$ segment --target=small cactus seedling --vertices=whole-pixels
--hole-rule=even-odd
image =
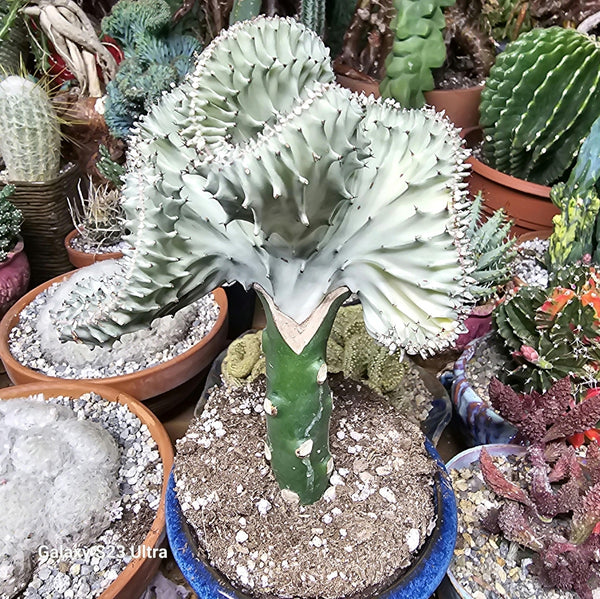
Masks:
[[[465,233],[464,149],[456,128],[432,111],[402,111],[395,102],[367,99],[335,85],[328,52],[318,36],[292,19],[261,18],[236,24],[216,38],[201,56],[192,75],[166,95],[138,125],[131,139],[123,197],[131,233],[129,258],[105,267],[113,272],[113,285],[90,284],[75,291],[54,318],[65,339],[73,337],[92,343],[105,343],[161,314],[172,312],[224,282],[236,280],[258,290],[268,319],[262,342],[267,364],[267,429],[272,469],[282,490],[306,504],[318,500],[326,490],[332,466],[328,443],[332,397],[326,379],[326,344],[337,309],[352,290],[362,303],[368,333],[393,350],[401,345],[411,352],[428,353],[447,346],[462,329],[459,323],[467,298],[470,264]]]

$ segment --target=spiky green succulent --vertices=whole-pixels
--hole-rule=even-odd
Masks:
[[[595,268],[585,264],[574,264],[558,271],[554,274],[548,289],[531,286],[522,287],[515,295],[499,305],[494,312],[494,326],[514,360],[513,366],[505,377],[506,382],[525,392],[548,390],[554,382],[568,376],[580,382],[598,378],[600,374],[600,297],[597,290],[600,280]]]
[[[534,29],[506,46],[506,50],[499,55],[482,92],[480,111],[480,122],[484,131],[483,151],[486,162],[494,168],[510,175],[548,186],[562,178],[571,166],[598,113],[600,102],[600,47],[596,39],[571,29],[551,27],[547,29]]]
[[[600,209],[600,196],[598,195],[600,179],[600,115],[594,123],[589,134],[582,145],[575,165],[567,183],[560,183],[553,186],[550,197],[554,204],[562,211],[553,218],[554,229],[549,241],[549,264],[553,270],[582,259],[589,255],[594,263],[600,264],[600,220],[598,216]]]
[[[410,351],[427,353],[449,345],[461,329],[459,321],[465,305],[470,264],[465,233],[464,149],[456,128],[432,111],[403,111],[394,103],[356,95],[334,84],[329,54],[319,37],[292,19],[262,18],[234,25],[216,39],[201,56],[192,75],[166,95],[137,126],[130,143],[123,195],[131,233],[128,259],[109,265],[114,283],[108,286],[89,280],[53,315],[63,336],[104,344],[160,315],[177,310],[222,283],[236,280],[259,291],[268,318],[262,344],[267,358],[267,430],[273,470],[282,489],[306,504],[317,500],[325,490],[332,464],[328,449],[328,427],[332,400],[326,379],[326,341],[337,310],[351,290],[359,295],[368,332],[393,350],[402,345]]]
[[[479,192],[470,207],[467,234],[470,240],[472,256],[475,266],[471,275],[475,281],[470,293],[478,300],[484,300],[494,294],[499,287],[511,279],[511,263],[516,255],[516,239],[508,236],[513,222],[508,220],[503,210],[498,210],[488,219],[484,221],[481,210],[483,198]]]
[[[26,62],[29,49],[29,39],[26,26],[22,17],[19,13],[19,9],[23,6],[25,0],[3,0],[0,4],[0,79],[7,75],[18,73],[22,64]]]
[[[22,77],[12,75],[0,82],[0,121],[2,125],[2,135],[0,135],[0,152],[5,162],[9,181],[50,181],[58,175],[60,162],[61,150],[60,124],[57,115],[43,86]]]
[[[395,16],[390,26],[395,33],[395,38],[392,49],[386,60],[386,72],[379,88],[383,97],[396,99],[403,107],[422,107],[425,103],[423,92],[434,89],[434,82],[431,70],[442,65],[447,54],[442,34],[445,23],[442,7],[454,5],[455,0],[433,0],[425,2],[421,0],[394,0]]]

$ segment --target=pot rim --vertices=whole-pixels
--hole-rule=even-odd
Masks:
[[[165,538],[165,504],[169,473],[172,467],[174,455],[172,444],[164,426],[148,408],[130,395],[103,384],[64,380],[64,381],[46,381],[8,387],[0,389],[0,401],[43,393],[45,399],[54,395],[79,396],[93,391],[106,400],[125,405],[149,430],[153,439],[157,445],[163,467],[163,474],[160,504],[148,531],[141,545],[152,548],[160,547]],[[132,559],[123,569],[118,576],[100,595],[98,599],[117,599],[131,581],[136,585],[135,594],[137,587],[147,583],[158,569],[161,560],[155,558],[139,556]]]
[[[100,256],[104,259],[118,259],[124,256],[121,251],[101,253],[91,253],[79,250],[73,247],[70,242],[80,233],[76,228],[67,234],[64,241],[65,247],[69,256],[78,256],[84,258],[92,258],[96,261],[95,257]]]
[[[213,327],[200,341],[184,352],[165,362],[129,374],[95,379],[63,379],[44,374],[23,365],[12,356],[8,342],[10,331],[18,324],[20,312],[43,291],[55,283],[63,282],[76,272],[75,270],[56,277],[34,288],[17,301],[0,321],[0,357],[11,380],[15,382],[13,375],[17,376],[17,382],[26,380],[27,382],[36,381],[42,382],[61,381],[83,382],[87,384],[101,384],[117,387],[141,400],[153,397],[175,386],[177,371],[173,373],[165,383],[173,383],[167,389],[163,389],[153,380],[154,376],[165,371],[180,370],[187,373],[194,364],[196,356],[206,352],[213,341],[220,343],[226,335],[228,307],[225,291],[220,287],[212,291],[215,301],[219,307],[219,314]],[[129,386],[138,388],[141,386],[148,387],[146,394],[131,393]],[[183,382],[199,372],[212,360],[212,353],[208,362],[189,376],[178,381]]]

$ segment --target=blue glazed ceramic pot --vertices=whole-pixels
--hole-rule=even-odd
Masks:
[[[443,462],[430,441],[426,439],[425,444],[427,450],[438,466],[434,486],[434,494],[436,514],[436,527],[422,548],[411,566],[393,585],[374,596],[384,599],[428,599],[439,585],[447,569],[453,554],[457,532],[457,508],[454,494]],[[166,520],[168,539],[175,559],[184,576],[197,595],[203,599],[251,599],[251,596],[234,589],[228,581],[217,571],[209,566],[204,555],[199,553],[195,534],[191,530],[181,510],[175,491],[173,471],[169,479],[166,497]]]
[[[466,442],[471,446],[494,443],[510,443],[516,435],[516,429],[495,412],[484,399],[479,396],[471,386],[466,376],[466,366],[472,358],[479,343],[485,343],[489,336],[487,335],[469,342],[460,358],[455,362],[451,392],[452,401],[461,422]]]

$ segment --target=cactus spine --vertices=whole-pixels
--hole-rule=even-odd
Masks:
[[[333,73],[327,49],[315,34],[292,19],[260,18],[235,24],[216,38],[200,57],[194,73],[169,93],[142,119],[131,139],[123,195],[131,235],[129,259],[114,263],[112,284],[89,281],[84,290],[75,288],[52,318],[62,335],[94,343],[109,343],[127,330],[139,328],[157,315],[172,312],[223,282],[236,280],[259,291],[272,321],[263,343],[267,362],[269,441],[280,465],[274,467],[280,487],[301,501],[314,501],[326,486],[332,464],[326,454],[329,403],[324,360],[327,334],[337,308],[350,289],[359,295],[368,332],[393,351],[400,346],[426,355],[451,343],[457,337],[468,296],[469,249],[465,237],[465,153],[457,129],[433,111],[403,111],[396,103],[358,96],[332,83]],[[294,372],[295,386],[285,381]]]
[[[0,153],[3,157],[7,168],[8,179],[12,181],[48,181],[56,178],[59,170],[61,141],[59,120],[43,87],[21,77],[9,76],[0,83],[0,119],[3,129],[0,139]]]
[[[597,108],[600,102],[600,47],[595,39],[574,30],[552,27],[547,29],[534,29],[506,46],[506,50],[499,55],[483,90],[480,108],[480,122],[484,130],[484,156],[490,166],[513,176],[549,186],[560,179],[573,162],[598,113]]]
[[[386,60],[386,74],[380,85],[380,90],[383,97],[396,99],[403,107],[421,107],[426,103],[422,92],[434,89],[434,82],[431,70],[442,65],[446,56],[446,50],[442,34],[446,22],[441,8],[453,5],[456,0],[436,0],[425,2],[421,0],[394,0],[396,14],[391,23],[391,29],[396,32],[392,50]]]

